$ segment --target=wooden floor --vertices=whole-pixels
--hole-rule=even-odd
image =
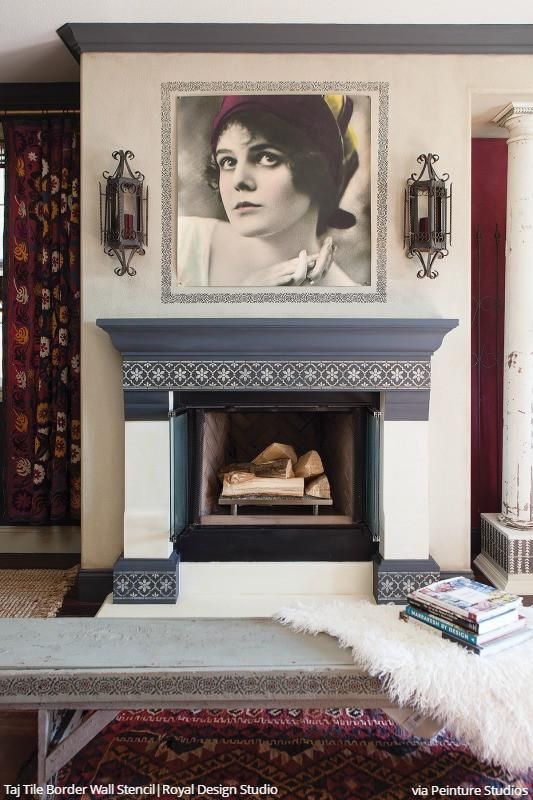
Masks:
[[[30,766],[36,751],[37,729],[37,712],[32,711],[22,712],[0,712],[0,797],[5,797],[3,784],[16,784],[24,766],[28,764],[28,781],[24,780],[23,782],[32,782],[36,776],[35,769]]]

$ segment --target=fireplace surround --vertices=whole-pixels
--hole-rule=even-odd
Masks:
[[[439,567],[429,554],[428,424],[431,377],[431,357],[458,322],[452,319],[110,319],[97,321],[122,356],[126,450],[124,552],[114,568],[113,603],[175,603],[178,597],[180,562],[262,561],[319,562],[373,562],[375,597],[378,602],[400,601],[408,588],[438,578]],[[247,424],[261,430],[270,423],[269,437],[284,414],[295,429],[307,427],[298,446],[331,440],[335,451],[343,441],[345,478],[333,477],[334,514],[307,520],[293,509],[274,521],[272,513],[244,514],[255,518],[236,521],[215,506],[201,471],[213,472],[216,464],[207,465],[204,450],[206,429],[224,440],[218,446],[228,452],[228,430]]]

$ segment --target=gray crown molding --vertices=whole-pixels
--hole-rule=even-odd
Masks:
[[[481,54],[533,54],[533,24],[459,24],[455,25],[431,24],[404,25],[304,24],[245,24],[115,23],[66,23],[56,31],[75,59],[79,61],[82,53],[93,52],[187,52],[374,53]]]
[[[442,343],[444,336],[458,325],[458,319],[374,318],[342,319],[261,319],[239,318],[146,319],[97,319],[96,324],[108,333],[114,346],[127,362],[139,360],[172,362],[187,361],[191,362],[232,360],[245,361],[366,361],[378,360],[401,361],[428,361]]]

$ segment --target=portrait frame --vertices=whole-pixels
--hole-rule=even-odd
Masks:
[[[386,302],[386,271],[387,202],[389,86],[388,82],[377,81],[170,81],[161,84],[161,206],[162,228],[161,297],[162,303],[274,303],[365,303]],[[371,100],[372,128],[371,141],[371,256],[369,285],[357,285],[342,287],[325,286],[253,287],[178,286],[177,281],[177,160],[176,132],[177,124],[177,98],[189,95],[262,94],[327,94],[331,93],[369,95]]]

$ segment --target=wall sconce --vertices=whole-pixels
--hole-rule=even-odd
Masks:
[[[117,257],[120,263],[113,272],[119,276],[126,274],[133,276],[137,273],[131,265],[131,260],[135,254],[145,255],[144,247],[148,242],[147,230],[148,220],[148,189],[144,192],[144,175],[138,171],[132,173],[128,161],[135,157],[132,151],[117,150],[112,153],[113,158],[119,161],[116,170],[112,175],[106,171],[102,172],[106,182],[104,191],[100,182],[100,218],[101,242],[107,255]],[[102,214],[102,199],[105,199],[104,211]]]
[[[408,258],[418,257],[422,266],[417,274],[418,278],[428,277],[433,280],[439,274],[433,267],[436,258],[443,259],[448,253],[448,245],[451,245],[451,227],[452,185],[447,188],[446,183],[450,176],[445,172],[441,179],[432,167],[439,159],[438,154],[420,154],[416,161],[423,165],[419,175],[413,173],[407,181],[405,194],[404,237]]]

